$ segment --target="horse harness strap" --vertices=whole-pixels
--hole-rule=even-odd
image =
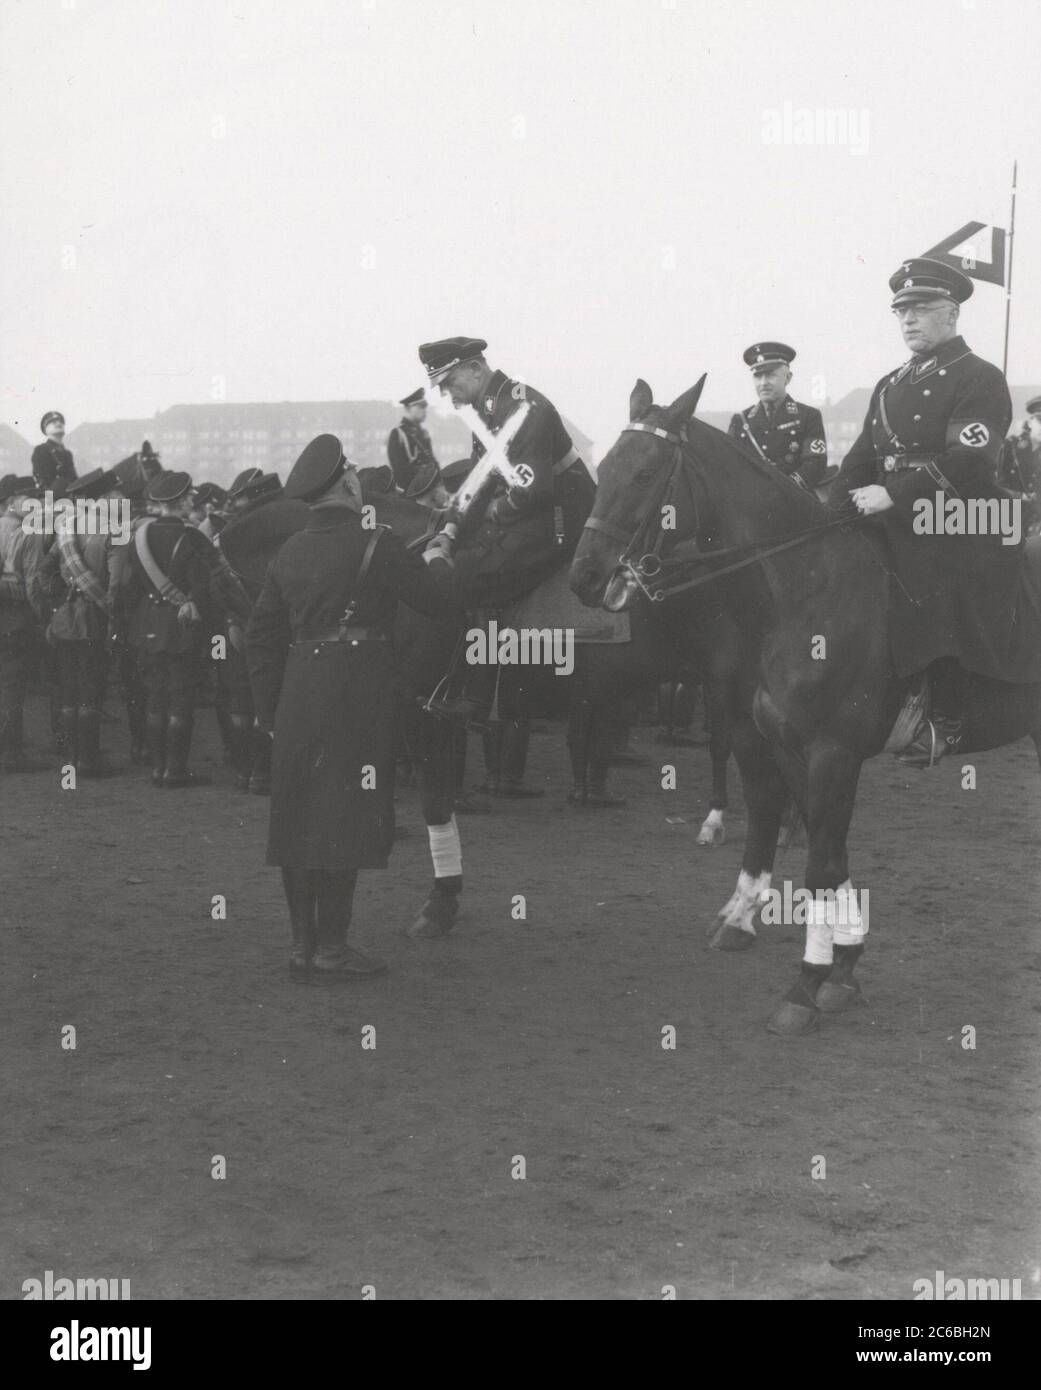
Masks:
[[[664,542],[664,532],[659,526],[654,548],[634,563],[630,556],[653,513],[673,491],[678,472],[685,460],[685,448],[690,444],[685,432],[678,433],[640,422],[631,422],[622,432],[646,432],[674,445],[675,456],[664,485],[650,503],[630,535],[612,524],[590,516],[585,528],[600,532],[624,543],[626,547],[619,559],[648,598],[658,603],[669,596],[708,584],[726,575],[734,573],[784,552],[837,527],[848,528],[861,517],[840,516],[765,548],[758,548],[758,542],[699,552],[693,556],[661,561],[660,552]],[[665,583],[651,591],[643,581],[661,573],[663,568],[684,569],[735,555],[742,557],[678,583]],[[645,563],[653,559],[656,568],[650,570]]]

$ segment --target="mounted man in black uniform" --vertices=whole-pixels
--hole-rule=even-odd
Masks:
[[[418,353],[431,381],[458,407],[472,407],[491,437],[508,428],[512,416],[525,408],[526,414],[505,452],[516,479],[510,482],[493,471],[463,510],[450,506],[445,530],[431,543],[436,551],[454,558],[457,584],[464,607],[485,624],[500,615],[504,606],[528,593],[572,557],[593,503],[596,485],[579,456],[555,406],[543,393],[492,368],[485,359],[486,340],[457,337],[421,345]],[[470,670],[461,696],[438,702],[432,707],[449,716],[485,715],[494,697],[496,667],[490,666]],[[471,459],[476,469],[487,452],[484,443],[475,434]],[[523,750],[512,750],[513,765],[523,766]],[[516,736],[526,744],[526,731],[521,727]],[[465,496],[470,485],[464,482],[459,495]]]
[[[73,454],[64,444],[66,424],[63,414],[59,411],[49,411],[41,418],[41,431],[46,437],[45,441],[34,448],[31,458],[32,474],[38,488],[43,492],[50,490],[56,498],[65,496],[68,488],[77,478]]]
[[[728,430],[730,436],[741,441],[760,457],[812,490],[822,484],[827,468],[827,448],[822,416],[818,409],[794,400],[786,391],[792,378],[791,363],[796,355],[795,350],[784,343],[769,341],[752,345],[743,353],[743,360],[751,369],[759,402],[732,417]]]
[[[427,410],[426,393],[421,387],[399,401],[404,410],[401,421],[389,434],[386,445],[388,462],[393,474],[393,482],[397,491],[404,494],[419,474],[425,473],[430,465],[437,465],[430,435],[424,426]]]
[[[912,358],[875,385],[862,433],[849,451],[833,484],[833,501],[850,498],[862,515],[881,515],[890,559],[898,582],[891,587],[890,650],[896,676],[911,676],[929,668],[932,685],[932,716],[913,744],[897,757],[909,765],[928,766],[960,746],[964,713],[963,670],[1004,681],[1037,679],[1035,673],[1010,666],[1023,540],[996,534],[950,533],[922,523],[923,505],[939,498],[970,503],[1009,500],[1010,494],[996,482],[996,469],[1013,411],[1003,372],[971,351],[957,331],[960,305],[972,295],[974,283],[957,269],[927,258],[906,260],[890,279],[892,306]]]

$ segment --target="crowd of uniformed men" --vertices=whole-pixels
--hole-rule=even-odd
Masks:
[[[44,415],[29,474],[0,478],[0,772],[10,774],[54,767],[27,748],[23,712],[29,678],[50,682],[51,732],[60,765],[90,778],[113,770],[100,744],[106,688],[115,677],[125,704],[132,762],[147,765],[155,787],[181,790],[205,780],[189,766],[196,709],[211,696],[239,789],[272,794],[268,862],[281,868],[293,934],[290,974],[306,981],[372,974],[383,966],[345,944],[357,870],[385,866],[394,832],[392,803],[398,727],[391,638],[398,602],[437,620],[485,620],[538,584],[572,555],[593,502],[595,486],[552,401],[489,365],[484,340],[457,336],[419,347],[428,385],[402,398],[403,417],[387,438],[387,465],[358,475],[331,434],[311,441],[283,484],[277,475],[247,467],[227,489],[164,468],[149,443],[113,466],[78,477],[60,411]],[[976,362],[959,336],[915,347],[911,363],[876,390],[868,423],[845,464],[853,498],[865,513],[893,503],[895,476],[917,468],[918,435],[929,426],[900,420],[916,437],[902,442],[876,399],[913,387],[913,421],[920,421],[937,386],[931,459],[941,458],[958,375]],[[821,414],[788,394],[795,351],[782,342],[763,341],[746,350],[758,401],[732,418],[729,434],[810,490],[825,482],[827,449]],[[524,405],[525,418],[509,444],[510,480],[493,473],[470,506],[454,509],[453,499],[487,451],[475,434],[471,457],[441,468],[423,422],[432,388],[477,412],[487,441]],[[71,530],[48,537],[22,527],[28,505],[49,492],[55,497],[124,503],[132,517],[128,540]],[[967,278],[923,260],[905,262],[892,281],[899,317],[925,323],[972,293]],[[439,934],[453,922],[462,866],[453,810],[468,806],[457,775],[456,798],[430,830],[436,890],[417,934]],[[526,712],[520,709],[491,742],[487,789],[500,795],[525,795]],[[983,452],[1000,481],[1030,502],[1038,493],[1038,451],[1027,424],[1017,436]],[[419,546],[406,547],[392,531],[364,523],[365,501],[392,497],[420,502],[431,518]],[[496,676],[488,669],[464,672],[434,713],[487,715]],[[980,434],[965,426],[953,449],[969,456]],[[1004,441],[1011,415],[999,409],[993,415]],[[1041,423],[1041,397],[1027,407]]]

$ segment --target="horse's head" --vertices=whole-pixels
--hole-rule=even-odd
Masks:
[[[629,397],[630,422],[598,467],[595,504],[574,556],[570,578],[572,589],[585,605],[623,609],[637,590],[636,580],[626,565],[648,558],[644,553],[660,534],[671,478],[675,477],[678,445],[695,411],[705,380],[705,376],[667,407],[655,406],[650,386],[640,378]]]

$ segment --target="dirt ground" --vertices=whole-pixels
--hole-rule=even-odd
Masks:
[[[693,843],[707,805],[708,753],[655,747],[652,729],[637,732],[646,764],[613,774],[627,811],[570,810],[561,726],[533,738],[530,777],[546,798],[463,818],[465,912],[450,939],[416,944],[400,934],[425,895],[432,870],[415,792],[399,793],[400,838],[389,872],[362,876],[353,939],[390,960],[388,976],[343,990],[301,989],[286,977],[287,931],[277,872],[263,866],[267,801],[235,792],[207,710],[201,718],[197,763],[215,773],[216,786],[187,792],[153,791],[141,769],[63,792],[56,773],[0,781],[6,998],[2,1297],[19,1298],[27,1277],[127,1277],[133,1298],[359,1298],[368,1284],[380,1299],[660,1299],[667,1285],[681,1298],[910,1298],[915,1278],[1020,1277],[1024,1299],[1041,1295],[1038,1225],[1038,767],[1027,743],[977,758],[978,790],[962,791],[956,768],[909,774],[884,757],[866,767],[853,839],[853,881],[871,891],[871,929],[861,973],[869,1005],[798,1041],[776,1040],[763,1027],[802,956],[802,928],[766,928],[756,950],[734,957],[705,949],[704,930],[734,887],[745,826],[735,774],[728,843],[708,850]],[[776,875],[801,881],[804,849],[792,848]],[[26,722],[42,747],[46,711],[36,696]],[[126,761],[125,728],[106,725],[107,746]],[[661,762],[678,764],[679,789],[660,791]],[[211,920],[212,895],[227,895],[227,921]],[[511,919],[512,895],[526,895],[527,920]],[[479,781],[478,740],[471,738],[470,782]],[[676,1027],[676,1050],[661,1048],[665,1025]],[[210,1176],[214,1155],[226,1158],[226,1179]],[[61,1029],[72,1024],[77,1047],[63,1051]],[[362,1048],[362,1028],[373,1026],[376,1049]],[[974,1051],[962,1046],[964,1026],[976,1029]]]

